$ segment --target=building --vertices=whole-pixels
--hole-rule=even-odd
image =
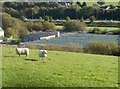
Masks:
[[[23,39],[24,42],[34,41],[39,40],[48,40],[56,37],[60,37],[60,32],[59,31],[57,32],[42,32],[32,33],[28,35],[26,35]]]
[[[4,31],[0,26],[0,43],[3,42],[3,38],[1,37],[4,37]]]
[[[0,26],[0,37],[4,37],[4,31]]]

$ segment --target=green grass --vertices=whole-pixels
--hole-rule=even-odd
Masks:
[[[115,27],[86,27],[89,29],[93,30],[95,28],[99,28],[101,30],[120,30],[119,28]]]
[[[114,5],[118,5],[119,0],[109,1],[111,0],[105,0],[105,4],[103,5],[110,5],[110,4]],[[94,1],[96,0],[91,0],[90,2],[86,2],[87,4],[87,6],[92,6],[93,4],[97,4],[97,1],[99,0]],[[80,0],[81,3],[85,1],[84,0]]]
[[[91,29],[98,28],[101,30],[120,30],[119,28],[115,27],[88,27],[86,28],[93,30]],[[63,29],[63,26],[56,26],[56,29]]]
[[[54,28],[59,29],[63,29],[63,26],[57,26]]]
[[[46,60],[46,62],[41,62],[43,61],[39,59],[38,54],[38,50],[30,50],[30,56],[27,60],[25,56],[21,56],[20,59],[17,54],[16,56],[15,49],[13,48],[3,48],[3,55],[2,68],[3,82],[2,80],[3,87],[60,87],[86,87],[117,87],[118,79],[118,57],[114,56],[109,56],[95,55],[78,53],[66,52],[52,51],[48,51],[48,56]]]

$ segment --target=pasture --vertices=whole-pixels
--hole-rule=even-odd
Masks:
[[[97,55],[78,53],[68,52],[52,51],[48,51],[48,56],[45,63],[39,59],[38,54],[38,50],[31,49],[30,52],[30,56],[27,60],[25,56],[21,56],[20,59],[17,54],[16,56],[15,48],[8,48],[4,47],[2,50],[3,59],[2,60],[2,86],[5,87],[117,87],[118,85],[118,57],[114,56],[109,56]]]
[[[114,5],[118,5],[119,0],[109,1],[111,0],[105,0],[105,4],[103,5],[112,5],[110,4]],[[90,1],[86,1],[87,2],[87,6],[92,6],[93,4],[97,4],[97,0],[88,0]],[[81,3],[85,1],[83,0],[80,0]]]
[[[87,29],[92,30],[95,28],[97,28],[103,31],[104,30],[120,30],[119,28],[115,27],[87,27]],[[56,26],[56,29],[63,29],[63,26]]]

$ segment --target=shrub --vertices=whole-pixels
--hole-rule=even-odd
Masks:
[[[54,21],[53,20],[52,16],[49,17],[50,22]]]
[[[89,33],[100,34],[105,32],[103,31],[98,28],[95,28]]]
[[[33,28],[35,31],[39,31],[43,30],[43,24],[40,22],[36,22],[38,23],[34,23]]]
[[[70,32],[73,31],[82,31],[86,30],[86,24],[84,22],[74,21],[68,21],[70,22],[66,22],[64,26],[64,31]]]
[[[118,44],[114,43],[105,42],[99,41],[92,41],[94,42],[90,42],[88,45],[87,52],[95,54],[99,54],[108,55],[118,55],[116,53],[120,52],[118,50]]]
[[[9,27],[5,30],[5,35],[6,37],[10,37],[14,35],[15,35],[15,30],[13,28]]]
[[[70,21],[71,20],[70,17],[66,17],[66,22]]]
[[[44,19],[44,21],[50,21],[50,20],[49,16],[45,16]]]
[[[113,34],[120,34],[120,30],[113,30]]]
[[[90,16],[90,20],[91,24],[95,19],[95,16]]]
[[[45,21],[44,23],[43,21],[43,26],[44,30],[55,30],[55,24],[50,22]]]
[[[24,27],[20,27],[18,33],[19,37],[22,38],[26,35],[30,33],[29,32],[28,29]]]
[[[39,20],[40,21],[42,22],[42,17],[40,15]]]

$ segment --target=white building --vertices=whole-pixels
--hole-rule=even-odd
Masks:
[[[4,30],[0,27],[0,43],[3,42],[3,38],[2,40],[1,38],[4,37]]]
[[[0,37],[4,37],[4,31],[0,26]]]

